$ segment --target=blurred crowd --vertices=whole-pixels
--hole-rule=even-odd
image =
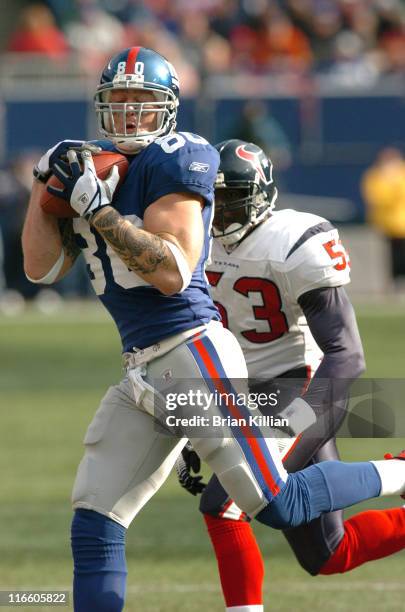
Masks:
[[[27,0],[15,6],[14,28],[2,42],[2,50],[30,63],[33,55],[53,64],[62,72],[68,58],[82,74],[95,79],[108,58],[123,48],[135,45],[150,47],[165,55],[179,72],[182,94],[195,95],[208,77],[222,75],[269,75],[298,79],[310,75],[324,75],[338,84],[352,86],[377,83],[381,76],[398,75],[405,72],[405,3],[401,0],[194,0]],[[30,284],[23,274],[20,238],[32,177],[32,168],[42,151],[21,151],[7,166],[0,171],[0,312],[15,312],[23,308],[26,300],[36,300],[42,309],[57,307],[59,296],[84,298],[91,294],[83,261],[76,265],[74,273],[57,285],[56,292]],[[402,153],[391,148],[382,152],[362,180],[362,194],[369,221],[391,242],[392,277],[405,285],[405,161]],[[264,101],[255,98],[243,106],[233,136],[257,143],[271,156],[279,177],[291,164],[292,148],[283,126],[273,117]]]
[[[15,30],[10,36],[5,49],[10,52],[41,53],[57,61],[72,52],[76,52],[81,69],[85,72],[97,71],[107,58],[119,49],[134,45],[151,47],[165,55],[178,69],[184,93],[195,93],[206,76],[220,74],[288,74],[326,73],[343,80],[347,79],[373,82],[383,75],[405,71],[405,6],[401,0],[199,0],[194,2],[187,0],[44,0],[27,3],[20,13]]]

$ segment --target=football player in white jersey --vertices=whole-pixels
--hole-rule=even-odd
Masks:
[[[220,162],[215,193],[214,238],[210,263],[207,270],[214,300],[222,316],[223,323],[234,333],[242,347],[248,367],[251,391],[272,393],[282,389],[282,403],[264,410],[266,414],[276,416],[288,403],[290,420],[298,432],[301,417],[305,422],[306,403],[316,408],[327,407],[325,418],[307,429],[284,449],[283,463],[290,473],[311,464],[339,458],[334,436],[345,415],[346,400],[350,382],[363,372],[365,366],[362,346],[353,310],[344,288],[350,281],[350,262],[337,230],[325,219],[313,214],[289,210],[273,211],[277,190],[272,175],[272,164],[261,149],[253,144],[233,139],[219,144]],[[183,486],[195,494],[203,490],[200,507],[203,513],[216,555],[227,609],[242,612],[262,610],[263,562],[247,518],[226,493],[214,475],[205,489],[200,476],[193,476],[189,470],[199,471],[198,461],[192,451],[186,447],[177,464]],[[362,512],[345,521],[341,511],[325,514],[306,525],[283,531],[300,564],[312,575],[346,572],[368,561],[392,554],[405,547],[405,509],[399,508]]]

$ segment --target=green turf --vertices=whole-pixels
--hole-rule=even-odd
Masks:
[[[0,317],[0,396],[2,415],[0,438],[0,456],[2,491],[0,510],[0,589],[70,588],[71,566],[68,538],[71,515],[69,497],[76,466],[82,452],[81,441],[86,427],[105,388],[120,379],[120,348],[113,326],[99,309],[81,307],[49,317],[31,312],[18,319]],[[134,523],[128,533],[128,564],[129,570],[127,612],[222,611],[223,607],[214,559],[198,512],[196,500],[182,491],[172,476]],[[360,610],[370,612],[377,610],[391,612],[405,610],[404,553],[363,567],[343,576],[310,578],[297,566],[280,533],[255,525],[266,562],[266,609],[279,612],[295,610],[316,612]],[[365,346],[370,376],[403,376],[403,347],[401,343],[405,317],[399,313],[368,312],[359,319]],[[340,444],[344,457],[350,460],[378,457],[388,449],[396,449],[404,440],[355,440],[345,439]],[[372,503],[373,508],[398,504],[398,499],[385,499]]]

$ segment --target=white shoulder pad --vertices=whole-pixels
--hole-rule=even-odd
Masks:
[[[338,230],[325,221],[310,228],[302,234],[298,241],[291,248],[280,270],[286,274],[290,288],[292,297],[296,299],[304,293],[316,288],[341,286],[350,283],[350,261],[347,253],[339,238]]]
[[[287,209],[279,211],[274,211],[268,220],[262,224],[265,235],[263,237],[267,246],[268,254],[269,259],[274,262],[284,262],[291,250],[304,233],[310,228],[325,223],[329,223],[323,218],[315,214],[296,211],[292,209]]]

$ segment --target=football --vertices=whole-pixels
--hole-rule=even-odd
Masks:
[[[98,178],[104,179],[107,177],[113,165],[117,165],[120,177],[117,189],[119,188],[128,170],[128,159],[123,155],[115,152],[104,151],[92,155]],[[63,199],[51,194],[45,189],[40,200],[40,206],[45,213],[61,218],[69,218],[79,216],[77,212],[73,210],[68,202]],[[45,185],[59,188],[63,187],[62,182],[52,174]]]

